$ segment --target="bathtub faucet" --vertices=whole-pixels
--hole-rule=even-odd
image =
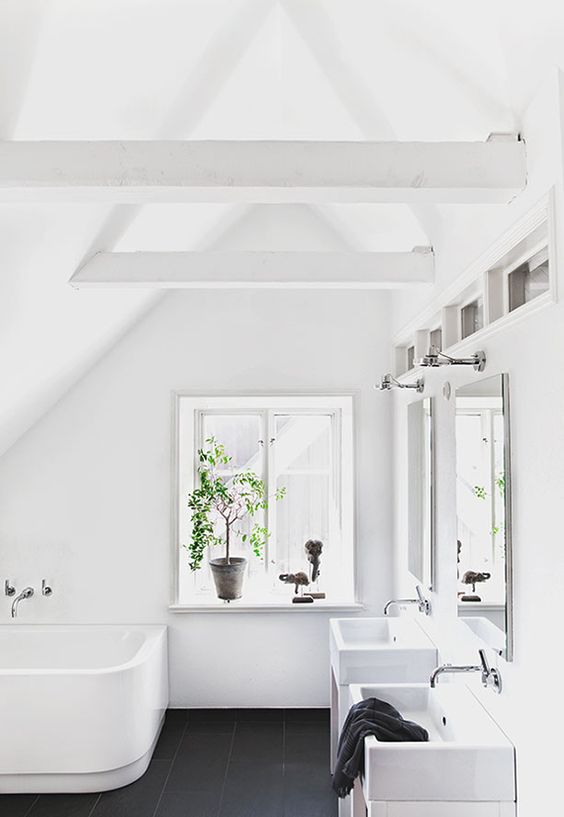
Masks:
[[[28,599],[34,595],[34,589],[31,587],[27,587],[19,593],[15,598],[12,604],[11,611],[11,617],[16,619],[19,602],[24,599]]]

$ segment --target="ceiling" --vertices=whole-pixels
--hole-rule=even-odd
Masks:
[[[472,4],[437,0],[138,0],[0,0],[0,140],[131,139],[484,140],[490,132],[517,131],[522,111],[542,78],[564,55],[564,3],[545,0],[534,2],[476,0]],[[249,205],[185,204],[137,206],[71,205],[0,205],[0,376],[4,394],[0,411],[0,455],[30,426],[156,301],[148,292],[76,292],[66,284],[77,267],[95,251],[240,249],[401,251],[432,243],[447,208],[398,205]]]

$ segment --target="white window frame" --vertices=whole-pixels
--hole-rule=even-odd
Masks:
[[[463,293],[460,302],[456,305],[457,311],[457,337],[459,342],[465,342],[469,340],[484,329],[486,317],[485,308],[486,310],[484,292],[481,280],[477,281]],[[483,319],[483,326],[479,329],[465,336],[463,334],[464,324],[463,313],[466,307],[481,300],[482,301]]]
[[[405,368],[405,347],[417,332],[429,332],[428,327],[436,325],[436,315],[440,313],[443,332],[443,353],[461,357],[476,350],[475,344],[490,338],[541,310],[558,303],[557,225],[555,197],[555,190],[552,186],[537,204],[519,218],[512,226],[424,308],[395,335],[393,342],[393,372],[400,382],[408,382],[415,372]],[[544,248],[548,250],[549,289],[511,312],[508,307],[508,275],[520,264]],[[480,292],[484,299],[484,327],[466,338],[461,338],[461,309],[474,299]],[[523,242],[530,247],[520,252],[517,260],[508,261],[507,256],[515,253]]]
[[[286,391],[282,390],[221,392],[211,390],[204,392],[181,391],[172,393],[172,515],[172,544],[171,611],[176,612],[195,610],[223,611],[272,610],[286,609],[296,611],[344,610],[362,608],[357,599],[356,550],[356,441],[355,420],[358,391]],[[236,414],[266,414],[267,424],[266,454],[264,464],[266,478],[273,465],[274,450],[268,444],[276,415],[286,412],[293,414],[310,414],[327,413],[333,417],[332,429],[340,444],[332,446],[336,456],[333,466],[333,479],[339,482],[334,486],[340,497],[339,510],[342,524],[342,447],[341,443],[342,425],[341,418],[344,405],[351,419],[349,425],[351,456],[350,467],[352,499],[349,515],[350,540],[341,542],[341,560],[346,559],[350,566],[352,596],[336,599],[317,600],[311,605],[292,605],[289,593],[272,593],[271,598],[259,602],[242,600],[228,605],[218,602],[214,594],[208,592],[188,601],[180,595],[180,556],[182,549],[180,538],[180,495],[195,484],[193,475],[189,480],[180,450],[183,435],[186,431],[181,422],[182,401],[185,397],[190,402],[193,415],[193,427],[188,432],[192,449],[192,473],[197,471],[197,449],[200,444],[201,422],[205,413]],[[234,400],[247,400],[246,405],[238,407],[227,405]],[[272,520],[266,516],[265,523],[274,534]],[[311,406],[303,406],[306,399],[311,399]],[[261,406],[266,400],[270,407]],[[179,472],[182,467],[185,471],[184,476]]]
[[[519,259],[503,269],[503,295],[504,313],[513,315],[524,309],[528,308],[530,304],[540,298],[545,298],[548,293],[550,293],[552,277],[554,273],[551,269],[550,249],[547,240],[540,241],[537,246],[524,252]],[[531,261],[538,255],[546,256],[545,260],[548,262],[548,275],[549,277],[547,290],[515,308],[510,311],[510,275],[520,266]]]

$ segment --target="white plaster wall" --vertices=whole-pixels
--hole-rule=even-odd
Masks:
[[[171,701],[174,706],[216,707],[321,706],[328,704],[328,612],[271,613],[173,614],[168,613],[170,570],[170,410],[172,389],[359,388],[357,427],[359,594],[369,609],[380,608],[391,593],[391,402],[371,387],[386,361],[389,345],[388,296],[349,292],[231,292],[181,292],[168,294],[72,391],[0,460],[0,578],[8,577],[19,587],[48,578],[55,591],[49,600],[38,595],[21,607],[19,622],[163,622],[170,627]],[[8,620],[9,600],[1,596],[0,615]]]
[[[564,731],[562,692],[564,669],[561,629],[562,614],[564,463],[564,380],[561,375],[564,352],[564,302],[553,305],[478,345],[487,351],[487,368],[484,376],[508,371],[510,379],[513,478],[515,662],[499,661],[505,689],[499,697],[481,688],[477,680],[472,682],[482,702],[517,747],[519,816],[528,817],[561,812],[562,738]],[[528,194],[500,213],[491,212],[489,223],[470,228],[462,216],[453,216],[440,248],[438,277],[443,285],[464,270],[464,263],[478,257],[501,231],[527,210],[550,186],[556,185],[558,284],[561,296],[564,291],[562,152],[560,118],[562,95],[558,77],[553,77],[539,92],[522,123],[529,150],[530,174]],[[444,400],[441,387],[447,379],[454,388],[476,376],[461,368],[425,372],[426,394],[435,397],[437,538],[437,589],[432,595],[433,616],[421,621],[437,643],[443,661],[475,663],[476,645],[456,623],[456,526],[454,400]],[[395,396],[394,426],[395,462],[395,584],[399,593],[414,589],[406,570],[405,432],[407,396]],[[399,320],[396,328],[427,304],[404,298],[397,303]]]

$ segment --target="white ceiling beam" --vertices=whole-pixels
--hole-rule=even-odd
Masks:
[[[138,204],[156,202],[197,202],[310,203],[369,202],[506,203],[526,185],[525,145],[522,141],[493,139],[486,142],[356,142],[272,141],[120,141],[0,142],[0,203],[25,202],[110,202]]]
[[[77,289],[126,288],[180,289],[396,289],[424,283],[432,283],[434,279],[434,256],[431,248],[416,248],[411,252],[216,252],[101,252],[96,254],[74,274],[69,283]]]

